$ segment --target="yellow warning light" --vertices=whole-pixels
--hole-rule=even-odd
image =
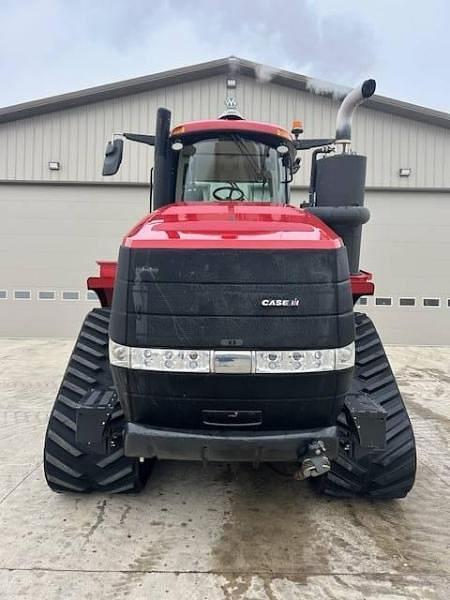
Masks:
[[[301,120],[293,120],[291,132],[295,140],[298,140],[299,136],[303,133],[303,121]]]

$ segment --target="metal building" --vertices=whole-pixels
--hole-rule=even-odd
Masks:
[[[153,133],[157,106],[165,106],[172,110],[174,123],[193,119],[214,118],[223,111],[230,66],[236,67],[237,60],[229,58],[0,109],[0,336],[74,336],[85,314],[97,301],[86,293],[85,278],[96,273],[96,259],[115,259],[122,234],[148,211],[148,184],[153,152],[141,144],[126,145],[123,167],[117,176],[103,179],[101,173],[105,144],[113,132],[131,131]],[[387,343],[450,344],[450,115],[375,95],[355,116],[353,149],[368,156],[366,201],[373,217],[364,230],[362,267],[376,274],[376,297],[364,300]],[[289,129],[293,118],[303,119],[306,137],[332,137],[339,102],[329,94],[316,93],[313,79],[290,72],[270,70],[262,65],[239,59],[239,72],[231,74],[237,84],[234,93],[240,110],[247,118],[274,122]],[[294,204],[307,198],[309,164],[307,155],[292,192]]]

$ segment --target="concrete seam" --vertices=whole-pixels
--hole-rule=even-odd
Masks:
[[[318,577],[327,576],[336,577],[341,576],[345,577],[349,576],[354,577],[371,577],[373,576],[394,579],[399,579],[413,575],[417,577],[432,577],[441,578],[445,580],[450,580],[450,574],[438,571],[439,572],[419,571],[398,573],[384,572],[331,572],[279,571],[281,572],[271,571],[203,570],[163,570],[153,569],[149,570],[139,569],[131,570],[109,569],[78,569],[35,567],[0,567],[0,572],[4,571],[8,572],[19,571],[29,572],[72,573],[87,573],[91,574],[95,573],[135,575],[136,574],[176,574],[209,575],[264,576],[270,575],[274,578],[304,575],[308,577]]]
[[[27,474],[5,495],[0,499],[0,504],[2,504],[19,486],[42,465],[42,461],[37,465]]]

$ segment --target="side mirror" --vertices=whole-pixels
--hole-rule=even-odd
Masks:
[[[105,158],[103,168],[102,175],[107,176],[113,175],[117,173],[120,167],[122,161],[123,151],[123,139],[117,138],[112,141],[108,141],[105,152]]]

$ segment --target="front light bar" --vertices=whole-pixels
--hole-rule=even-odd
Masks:
[[[355,347],[353,342],[346,346],[334,349],[312,350],[249,350],[241,351],[151,348],[139,348],[124,346],[110,340],[109,349],[109,356],[111,365],[133,369],[166,372],[213,373],[261,373],[302,373],[341,370],[353,367],[355,359]]]

